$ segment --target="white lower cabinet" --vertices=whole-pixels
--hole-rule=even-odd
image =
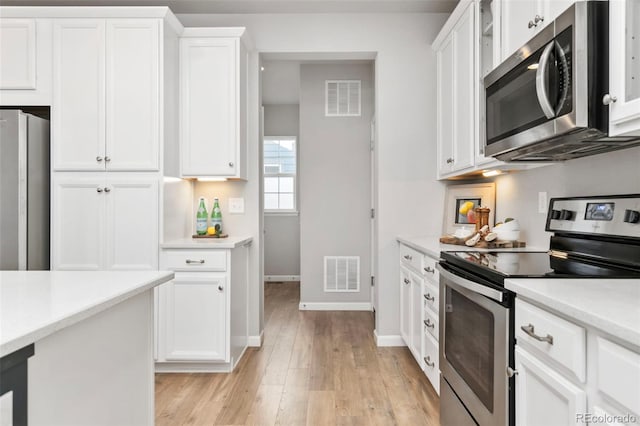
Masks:
[[[138,175],[114,176],[108,173],[87,173],[80,177],[76,174],[53,174],[52,206],[52,270],[153,270],[158,268],[157,246],[158,242],[158,177]]]
[[[636,424],[640,419],[640,353],[635,351],[637,343],[619,342],[601,331],[585,325],[574,319],[517,298],[516,303],[516,343],[515,354],[516,384],[516,424],[522,426],[592,424],[627,425]]]
[[[440,374],[438,360],[439,353],[438,336],[438,305],[439,295],[438,272],[435,268],[437,260],[401,243],[399,247],[400,257],[400,334],[416,361],[427,377],[439,395],[439,378]]]
[[[175,271],[175,279],[160,287],[158,293],[156,326],[158,351],[157,356],[156,371],[186,372],[191,371],[214,371],[227,372],[233,370],[248,345],[248,250],[245,245],[230,249],[194,249],[162,248],[160,258],[160,268]]]
[[[535,356],[516,346],[515,354],[516,378],[516,424],[521,426],[564,425],[575,424],[578,414],[586,413],[587,403],[586,392],[571,382]]]

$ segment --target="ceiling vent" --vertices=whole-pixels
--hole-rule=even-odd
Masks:
[[[361,80],[328,80],[325,82],[326,94],[326,106],[325,110],[326,116],[330,117],[361,116]]]
[[[360,292],[360,256],[324,256],[324,288],[325,292]]]

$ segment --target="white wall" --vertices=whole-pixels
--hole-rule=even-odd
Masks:
[[[399,234],[439,234],[441,229],[444,186],[436,180],[435,160],[436,150],[436,91],[435,58],[430,45],[447,18],[447,14],[308,14],[178,15],[185,26],[246,26],[259,52],[319,52],[330,53],[353,52],[372,52],[376,54],[376,106],[377,124],[378,222],[377,226],[378,248],[378,306],[376,318],[377,335],[399,335],[399,268],[397,244],[395,238]],[[259,186],[245,189],[245,198],[259,199]],[[252,288],[251,293],[262,298],[261,288]],[[257,158],[252,161],[257,171]],[[252,153],[257,156],[257,149],[251,148]],[[258,227],[260,218],[254,219]],[[258,279],[252,285],[259,286]],[[260,272],[252,270],[254,276]]]
[[[370,210],[371,206],[370,171],[370,124],[374,112],[373,63],[368,61],[360,64],[305,64],[301,65],[300,120],[300,193],[301,305],[313,308],[312,303],[370,303]],[[352,117],[325,117],[325,80],[361,80],[361,115]],[[360,260],[360,283],[358,292],[324,292],[324,256],[358,256]]]
[[[640,147],[576,159],[546,167],[501,176],[496,179],[496,220],[502,220],[506,217],[518,218],[521,226],[521,239],[531,246],[548,248],[550,233],[545,232],[546,213],[538,213],[538,192],[547,191],[549,199],[553,197],[602,195],[640,193]]]
[[[300,276],[300,227],[299,216],[295,214],[265,213],[264,218],[264,276]],[[299,105],[264,105],[264,130],[265,136],[299,136]],[[263,96],[268,87],[272,90],[276,88],[285,86],[285,84],[263,80]],[[267,65],[269,71],[262,74],[266,76],[274,71],[272,65]],[[299,92],[299,83],[296,90]],[[299,82],[299,77],[295,80]]]

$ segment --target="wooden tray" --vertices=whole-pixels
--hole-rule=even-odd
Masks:
[[[526,242],[514,241],[496,240],[491,242],[487,242],[481,239],[477,244],[471,247],[478,248],[521,248],[526,247]],[[466,246],[465,241],[470,238],[459,238],[452,236],[444,236],[439,239],[440,243]]]
[[[207,238],[212,239],[223,238],[227,238],[228,236],[228,234],[223,234],[225,233],[218,235],[219,234],[211,235],[196,235],[198,234],[192,235],[192,238],[198,238],[196,239]]]

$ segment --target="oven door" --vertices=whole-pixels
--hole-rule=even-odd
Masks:
[[[439,266],[440,272],[440,366],[442,377],[452,389],[460,400],[479,426],[500,426],[509,424],[509,381],[507,370],[509,363],[509,308],[502,305],[507,290],[498,290],[452,273],[447,266]],[[446,407],[454,405],[452,401],[441,401],[441,422],[443,426],[454,425],[446,419],[454,419],[446,411]]]
[[[527,56],[523,53],[514,60],[506,61],[485,79],[486,125],[486,151],[488,155],[495,155],[536,142],[551,138],[570,131],[576,127],[575,121],[573,75],[573,25],[556,35],[552,34],[554,25],[550,25],[519,51],[526,52]]]

